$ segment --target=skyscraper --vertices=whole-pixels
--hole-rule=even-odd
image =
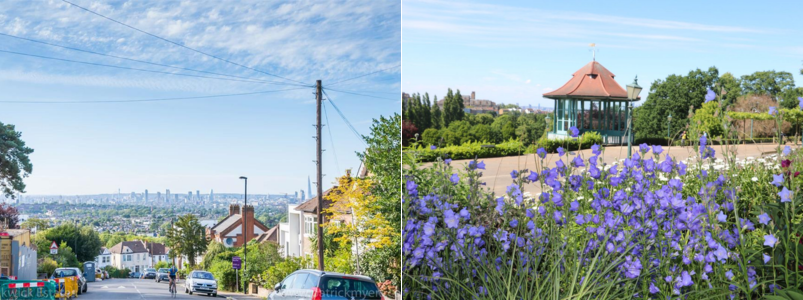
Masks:
[[[197,201],[201,201],[200,191],[198,190],[196,190],[196,199]]]
[[[144,196],[146,198],[144,199],[147,203],[149,200],[149,198],[148,191],[146,188]]]
[[[210,197],[209,195],[210,202],[214,201],[214,193],[213,188],[210,192]]]
[[[192,193],[190,190],[188,193],[188,196],[187,200],[190,201],[192,200]]]
[[[157,191],[157,199],[155,200],[160,201],[162,200],[161,192],[159,191]]]
[[[171,194],[169,189],[166,189],[166,191],[165,202],[169,202],[170,198],[170,196]]]
[[[304,189],[300,190],[301,194],[301,198],[300,199],[301,201],[305,201],[306,199],[304,190],[302,190]]]

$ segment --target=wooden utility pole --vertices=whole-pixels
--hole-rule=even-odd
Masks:
[[[322,127],[321,118],[322,96],[322,91],[321,80],[317,80],[316,91],[316,145],[317,149],[316,154],[317,176],[317,180],[316,184],[317,188],[317,225],[316,229],[317,233],[318,251],[318,269],[322,271],[324,270],[324,245],[322,227],[324,222],[323,215],[323,202],[322,179]]]

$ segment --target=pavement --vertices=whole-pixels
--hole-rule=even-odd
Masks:
[[[512,170],[520,170],[524,169],[535,170],[537,163],[540,159],[534,153],[529,155],[513,156],[478,159],[485,162],[485,168],[482,172],[481,181],[486,183],[485,187],[498,196],[505,194],[507,187],[513,183],[512,178],[510,174]],[[731,146],[737,158],[742,159],[749,157],[757,158],[775,153],[777,144],[751,144]],[[598,166],[605,162],[609,164],[620,159],[627,157],[627,146],[610,146],[604,148],[603,152],[598,161]],[[697,147],[675,147],[663,147],[662,160],[666,152],[677,161],[697,156]],[[540,193],[540,184],[527,184],[522,188],[523,192],[528,192],[534,195]],[[558,157],[558,153],[548,154],[544,161],[548,167],[554,167]],[[450,164],[458,170],[464,170],[467,163],[473,160],[455,160]],[[574,151],[575,156],[578,152],[586,161],[592,154],[590,149]],[[724,146],[715,145],[716,158],[723,159]],[[573,154],[562,158],[563,162],[567,164],[573,159]],[[633,145],[632,152],[638,152],[638,145]],[[794,149],[801,145],[788,144]],[[653,157],[650,152],[646,157]]]
[[[110,279],[97,282],[89,282],[87,292],[77,297],[78,300],[107,300],[112,299],[116,300],[133,299],[145,300],[158,299],[172,299],[171,295],[168,290],[168,282],[163,282],[157,283],[151,279]],[[176,299],[208,299],[213,297],[202,294],[195,293],[192,295],[185,294],[183,285],[184,281],[180,280],[177,284],[177,290]],[[218,292],[218,299],[250,300],[263,298],[254,296],[225,292]]]

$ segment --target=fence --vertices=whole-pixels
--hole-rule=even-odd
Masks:
[[[14,280],[4,280],[0,286],[0,299],[7,300],[35,300],[46,299],[55,300],[54,296],[56,295],[56,285],[54,282],[38,281]]]

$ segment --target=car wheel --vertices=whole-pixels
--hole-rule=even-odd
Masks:
[[[213,297],[217,297],[217,293],[213,293],[212,296]]]
[[[192,295],[194,293],[191,291],[189,291],[189,295]]]

